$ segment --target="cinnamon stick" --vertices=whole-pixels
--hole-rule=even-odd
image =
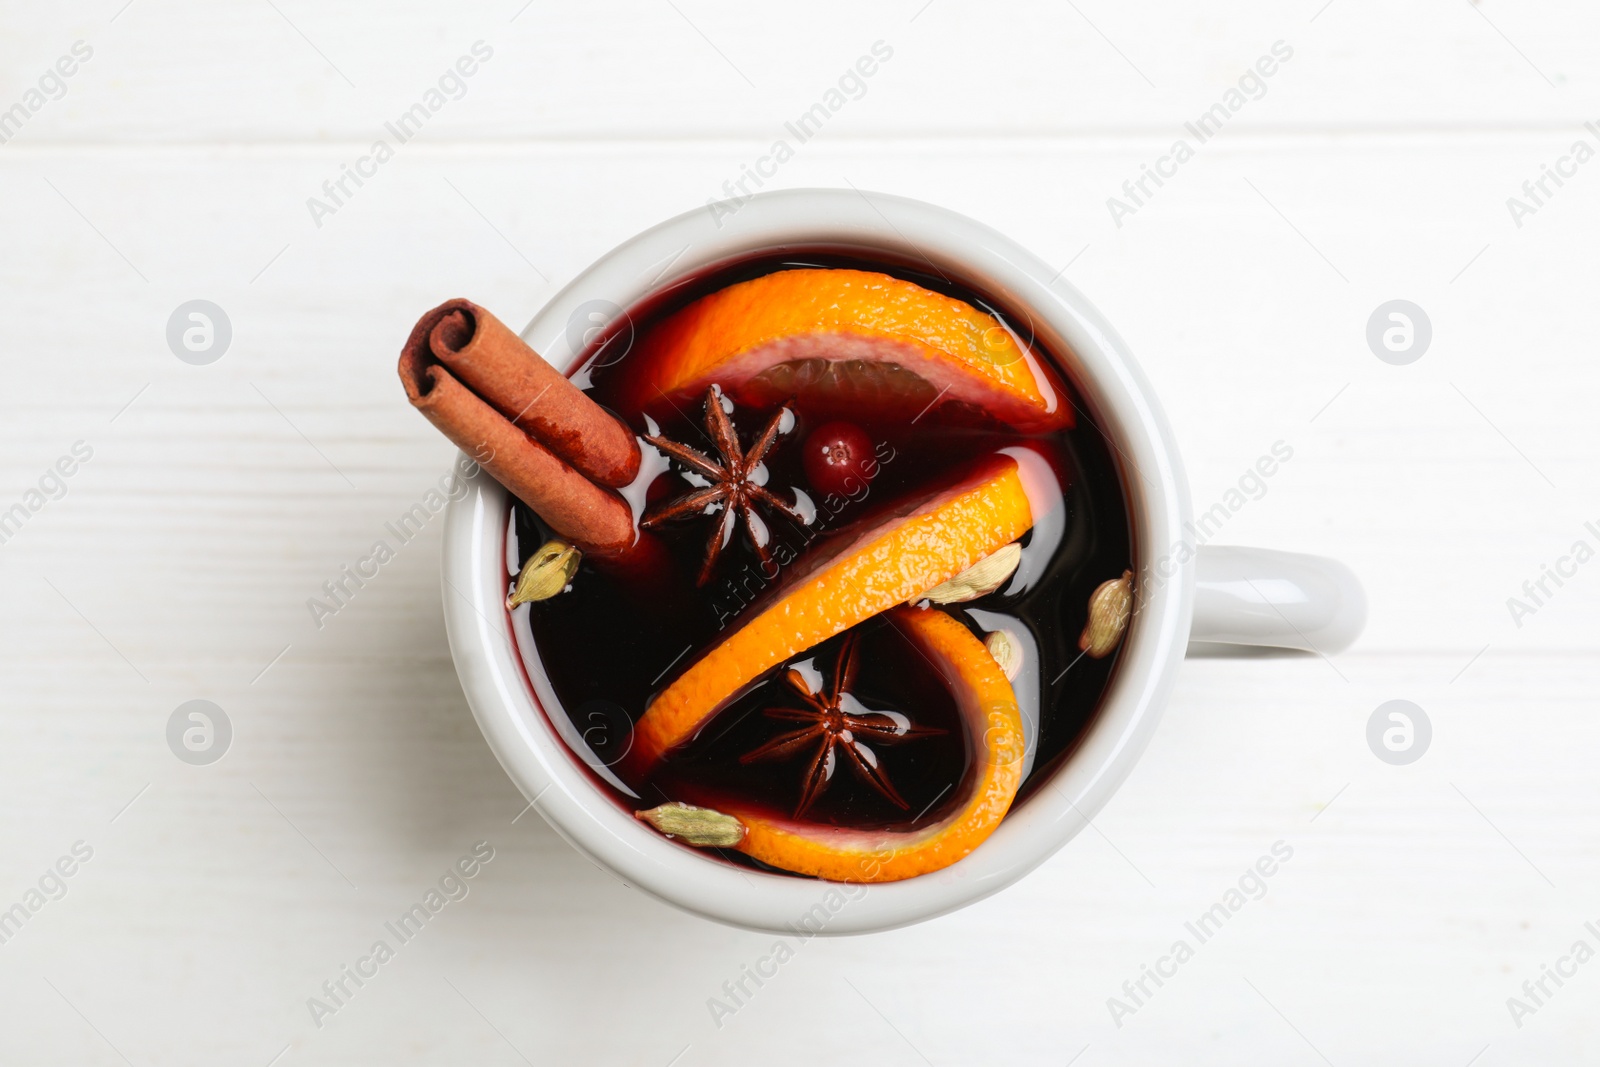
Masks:
[[[616,491],[599,484],[526,434],[499,411],[460,382],[444,364],[432,361],[424,347],[408,343],[399,360],[399,372],[410,401],[446,436],[538,514],[558,534],[602,560],[623,558],[634,544],[636,536],[631,508]]]
[[[455,298],[422,316],[407,342],[405,352],[424,351],[445,366],[455,378],[556,455],[598,484],[615,487],[627,486],[637,474],[641,460],[637,441],[627,426],[590,399],[492,314],[470,301]]]

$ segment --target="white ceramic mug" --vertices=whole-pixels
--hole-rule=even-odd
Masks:
[[[1125,778],[1149,741],[1189,642],[1300,648],[1326,654],[1348,647],[1365,623],[1365,598],[1353,574],[1332,560],[1256,549],[1195,547],[1186,481],[1170,428],[1146,380],[1119,337],[1077,290],[1058,279],[1060,273],[1012,241],[973,220],[925,203],[851,190],[798,190],[770,193],[694,211],[660,224],[606,253],[551,300],[522,333],[525,340],[558,367],[569,368],[581,354],[582,331],[570,328],[596,306],[633,308],[648,295],[716,265],[756,254],[820,245],[930,265],[1008,307],[1026,312],[1043,347],[1061,358],[1082,407],[1113,446],[1129,509],[1139,604],[1097,715],[1068,760],[1054,772],[1050,788],[1035,789],[972,854],[943,870],[894,883],[849,886],[750,870],[664,838],[608,797],[552,722],[537,701],[553,699],[546,685],[531,686],[514,646],[506,608],[510,496],[482,472],[449,508],[443,551],[443,598],[452,656],[476,719],[504,768],[541,815],[575,848],[632,886],[698,915],[743,927],[782,932],[837,934],[887,930],[947,913],[1004,888],[1048,858],[1087,825]]]

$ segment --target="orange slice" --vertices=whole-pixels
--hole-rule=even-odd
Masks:
[[[637,370],[625,388],[627,402],[639,409],[692,408],[714,382],[740,403],[773,408],[793,397],[815,403],[831,416],[905,421],[927,416],[966,422],[994,420],[1027,433],[1072,426],[1072,406],[1039,363],[996,318],[967,304],[886,274],[844,269],[796,269],[777,272],[724,288],[673,314],[647,334],[629,361]]]
[[[952,812],[930,826],[908,831],[850,829],[788,820],[734,801],[718,803],[716,810],[670,804],[638,815],[645,821],[694,843],[736,848],[769,865],[796,873],[841,882],[889,882],[940,870],[968,855],[990,835],[1008,811],[1021,782],[1024,746],[1021,716],[1012,686],[985,646],[960,623],[939,610],[900,607],[888,617],[907,634],[942,675],[954,695],[976,756]]]
[[[630,758],[642,773],[654,765],[668,750],[687,740],[732,698],[774,666],[875,615],[921,595],[1019,538],[1034,522],[1019,463],[1009,455],[995,454],[968,468],[966,473],[914,506],[877,521],[856,536],[818,547],[796,567],[794,577],[766,605],[751,609],[729,635],[689,667],[653,700],[637,723]]]

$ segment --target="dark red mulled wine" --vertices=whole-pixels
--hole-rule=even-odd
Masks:
[[[649,357],[651,332],[681,308],[738,282],[796,269],[879,271],[981,309],[998,320],[1077,410],[1073,427],[1025,433],[979,409],[906,419],[905,409],[806,397],[747,403],[715,394],[747,452],[771,429],[757,481],[791,507],[754,507],[766,539],[761,545],[724,514],[729,502],[689,500],[682,516],[651,528],[663,549],[650,575],[625,574],[585,559],[565,593],[512,610],[512,630],[540,706],[594,776],[629,812],[672,801],[712,806],[727,796],[783,818],[861,830],[929,826],[944,817],[972,775],[976,739],[925,653],[882,614],[790,657],[735,695],[690,738],[641,771],[630,758],[636,721],[671,681],[786,588],[810,553],[820,552],[980,456],[1021,446],[1044,458],[1060,489],[1057,500],[1034,502],[1035,522],[1021,538],[1021,564],[995,592],[942,608],[980,639],[999,629],[1012,633],[1022,666],[1012,680],[1028,743],[1019,803],[1072,751],[1094,716],[1117,658],[1091,659],[1078,649],[1092,591],[1132,567],[1128,512],[1118,464],[1059,361],[1030,334],[1028,318],[921,264],[820,247],[752,256],[678,282],[611,324],[591,345],[572,378],[638,433],[718,456],[701,403],[637,404],[638,360]],[[647,444],[643,475],[630,492],[636,511],[709,489],[704,473]],[[866,741],[866,757],[814,759],[824,703],[843,671],[849,692],[831,714],[856,713],[853,739]],[[520,502],[514,508],[506,554],[511,576],[551,534],[538,517]],[[746,388],[742,395],[779,397],[817,367],[795,363],[765,373],[766,394]],[[826,368],[833,376],[864,375],[873,390],[902,388],[897,376],[845,363]],[[731,862],[762,866],[739,851],[720,850]]]

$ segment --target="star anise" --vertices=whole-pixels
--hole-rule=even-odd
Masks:
[[[766,469],[762,462],[782,433],[792,427],[795,418],[786,406],[773,414],[747,451],[743,451],[720,389],[712,385],[705,402],[705,425],[720,456],[720,463],[696,449],[654,433],[644,438],[686,468],[683,474],[696,487],[689,492],[646,509],[640,526],[649,528],[674,519],[699,514],[719,513],[708,542],[697,584],[707,583],[719,556],[732,537],[735,525],[742,519],[753,548],[764,566],[772,564],[771,533],[755,506],[759,503],[803,524],[809,521],[800,509],[788,503],[766,487]],[[797,492],[797,505],[804,502]]]
[[[836,661],[832,679],[825,692],[814,692],[803,674],[793,666],[784,672],[784,681],[804,700],[804,708],[772,707],[764,713],[775,720],[803,724],[800,728],[778,736],[741,757],[741,763],[788,757],[815,743],[817,747],[804,774],[801,797],[794,814],[797,819],[808,810],[832,780],[839,752],[869,786],[900,809],[908,811],[909,805],[897,792],[875,753],[865,741],[889,744],[945,732],[939,729],[912,725],[908,717],[901,712],[867,709],[850,692],[855,677],[857,636],[853,631],[846,636]]]

